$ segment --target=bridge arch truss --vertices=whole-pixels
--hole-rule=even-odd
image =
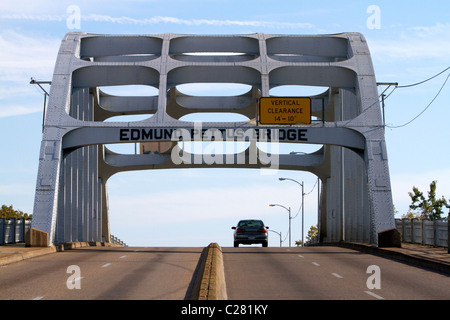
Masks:
[[[312,154],[281,154],[276,157],[276,169],[308,171],[318,176],[323,181],[319,221],[321,242],[352,241],[377,244],[377,233],[394,227],[394,215],[386,146],[375,77],[368,46],[364,36],[358,33],[346,33],[331,35],[189,35],[171,34],[149,35],[101,35],[82,33],[67,33],[62,41],[54,70],[40,153],[33,216],[33,227],[49,233],[49,244],[82,241],[101,241],[109,239],[107,180],[117,172],[143,169],[240,167],[245,168],[273,168],[275,156],[258,149],[255,139],[245,133],[251,132],[259,137],[268,132],[272,134],[269,142],[322,144],[322,148]],[[323,87],[323,93],[311,96],[311,113],[315,120],[311,124],[277,125],[260,125],[258,111],[258,100],[263,97],[270,97],[272,88],[289,85]],[[230,156],[220,154],[211,162],[182,150],[172,136],[180,132],[188,132],[194,140],[205,140],[204,133],[231,136],[231,140],[247,139],[251,146],[244,151]],[[186,84],[206,84],[211,83],[248,85],[248,92],[235,96],[196,96],[183,93],[179,86]],[[196,113],[228,113],[241,114],[249,120],[234,122],[194,122],[181,120],[186,115]],[[105,93],[102,87],[131,85],[149,86],[158,94],[145,96],[120,96]],[[108,149],[106,145],[115,143],[142,143],[140,154],[119,154]],[[145,120],[124,122],[114,121],[113,117],[121,115],[143,115]],[[175,161],[173,155],[181,153],[183,157]]]

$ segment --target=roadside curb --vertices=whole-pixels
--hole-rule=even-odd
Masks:
[[[52,253],[57,252],[57,248],[54,246],[50,246],[48,247],[44,247],[40,249],[32,250],[29,251],[10,254],[8,256],[0,258],[0,266],[6,265],[12,263],[21,261],[27,259]]]
[[[340,242],[338,243],[326,244],[329,245],[334,245],[360,251],[374,254],[414,265],[426,268],[449,275],[450,275],[450,264],[443,261],[438,261],[434,260],[421,256],[420,257],[411,255],[404,252],[400,252],[393,249],[376,247],[368,244],[355,243],[347,242],[349,243]]]
[[[206,252],[201,257],[202,261],[200,262],[199,275],[197,278],[193,293],[191,297],[194,300],[227,300],[227,297],[224,271],[223,264],[222,248],[216,243],[212,243],[206,248]]]
[[[110,243],[96,242],[71,242],[54,246],[42,247],[28,247],[18,248],[17,250],[7,254],[6,256],[0,257],[0,266],[2,266],[27,259],[36,257],[56,252],[60,252],[66,250],[85,247],[99,246],[118,247],[123,247],[123,245],[114,244]],[[0,250],[1,251],[2,246]]]
[[[123,247],[123,245],[101,242],[70,242],[62,244],[61,244],[57,246],[58,250],[59,251],[68,250],[77,248],[97,246],[117,247]]]

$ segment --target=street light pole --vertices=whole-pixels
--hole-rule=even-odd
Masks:
[[[304,194],[304,182],[301,183],[293,179],[289,178],[279,178],[280,181],[289,180],[294,182],[300,185],[302,189],[302,241],[302,246],[304,246]]]
[[[280,239],[280,247],[282,247],[282,236],[281,232],[279,232],[272,230],[269,229],[268,231],[273,232],[279,235]]]
[[[270,207],[279,206],[287,210],[289,214],[289,232],[288,230],[289,234],[289,247],[291,247],[291,218],[292,220],[291,215],[291,207],[287,208],[284,206],[277,204],[271,204],[269,205]]]
[[[301,184],[302,190],[302,248],[304,245],[304,185],[303,180]]]

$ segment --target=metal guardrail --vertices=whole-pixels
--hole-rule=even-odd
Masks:
[[[400,233],[402,237],[402,242],[426,245],[431,245],[437,247],[448,247],[449,230],[448,221],[436,220],[431,221],[429,220],[407,219],[395,219],[396,228]]]
[[[0,245],[12,244],[19,243],[25,243],[25,235],[27,231],[31,229],[31,219],[24,220],[24,218],[16,219],[14,218],[6,220],[0,217]],[[127,246],[123,241],[116,237],[110,234],[110,243]]]
[[[25,235],[27,231],[31,228],[31,219],[25,220],[24,218],[16,219],[14,218],[6,220],[0,217],[0,245],[19,243],[25,243]]]
[[[123,246],[127,246],[123,241],[113,235],[110,235],[110,243],[115,244],[121,245]]]
[[[448,248],[448,242],[450,230],[449,228],[448,221],[436,220],[430,221],[432,220],[404,219],[395,219],[396,230],[400,231],[402,242],[425,245],[430,245],[436,247],[444,247]],[[305,246],[319,244],[318,236],[305,243]]]

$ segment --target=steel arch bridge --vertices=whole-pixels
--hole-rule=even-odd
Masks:
[[[375,75],[367,43],[363,35],[354,32],[330,35],[275,35],[265,34],[235,35],[189,35],[171,34],[149,35],[101,35],[82,33],[67,33],[63,39],[59,50],[53,75],[39,159],[32,227],[48,233],[49,245],[67,242],[109,240],[107,181],[115,173],[132,170],[178,168],[265,168],[307,171],[317,175],[322,182],[319,219],[320,242],[350,241],[377,244],[379,232],[395,227],[387,154]],[[323,87],[323,94],[307,97],[305,109],[315,121],[283,123],[279,116],[269,123],[261,121],[263,112],[295,112],[288,104],[298,98],[284,102],[271,96],[270,89],[290,85]],[[185,140],[210,140],[249,141],[249,147],[241,152],[207,157],[189,153],[180,147]],[[237,96],[188,96],[179,90],[180,85],[194,83],[244,84],[251,88],[247,93]],[[258,149],[256,142],[323,144],[323,148],[310,154],[270,154]],[[245,116],[249,120],[236,122],[191,122],[180,119],[185,115],[193,113],[217,113],[230,112]],[[115,96],[102,91],[103,86],[143,85],[155,88],[159,94],[151,96]],[[145,150],[145,144],[140,154],[119,154],[108,149],[105,144],[140,142],[158,146],[157,152]],[[148,115],[145,120],[125,122],[104,121],[117,115]],[[280,103],[283,107],[269,111],[260,109],[263,98],[272,98],[271,104]]]

